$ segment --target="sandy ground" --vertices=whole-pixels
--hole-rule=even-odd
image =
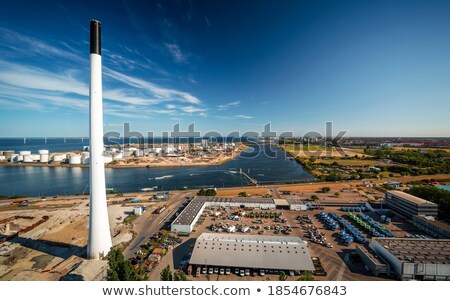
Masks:
[[[270,194],[270,190],[268,188],[264,187],[250,187],[244,186],[246,187],[232,188],[223,188],[217,189],[217,195],[215,196],[226,196],[237,197],[240,192],[245,192],[250,196],[261,196],[265,194]]]
[[[46,215],[50,217],[48,221],[40,225],[31,231],[16,238],[9,242],[0,245],[2,252],[9,253],[11,256],[0,256],[0,280],[57,280],[68,272],[76,265],[83,261],[83,258],[78,256],[85,253],[85,249],[87,242],[88,216],[89,212],[88,199],[79,198],[67,200],[52,200],[40,202],[38,207],[23,210],[18,207],[14,210],[0,211],[0,220],[15,215],[29,216],[36,217],[32,220],[18,219],[12,222],[19,228],[23,228],[32,224]],[[132,226],[122,224],[123,220],[134,206],[128,207],[119,204],[107,206],[114,245],[127,242],[132,239]],[[78,271],[83,275],[95,279],[104,268],[104,263],[97,267],[87,263],[79,266]]]

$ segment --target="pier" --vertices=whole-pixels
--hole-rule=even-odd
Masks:
[[[256,186],[258,186],[259,185],[257,180],[251,177],[240,169],[240,172],[239,173],[245,176],[250,182]]]

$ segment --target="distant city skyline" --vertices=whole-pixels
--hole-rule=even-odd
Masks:
[[[108,5],[99,1],[3,1],[0,18],[0,137],[88,137],[89,45],[89,19],[102,21],[104,122],[104,132],[115,131],[124,123],[130,123],[133,131],[160,133],[171,130],[177,122],[184,131],[192,122],[202,134],[213,130],[225,135],[232,132],[263,131],[265,124],[271,123],[273,131],[279,133],[288,131],[299,137],[312,130],[325,134],[325,122],[332,120],[335,134],[342,130],[348,131],[345,137],[396,137],[450,137],[450,131],[450,35],[450,1],[177,1],[108,1]]]

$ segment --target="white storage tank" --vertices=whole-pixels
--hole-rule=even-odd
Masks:
[[[8,160],[11,162],[15,162],[16,161],[16,157],[20,156],[18,154],[14,154],[14,153],[10,155]]]
[[[31,153],[31,151],[20,151],[19,154],[20,155],[24,156],[25,155],[30,155]]]
[[[30,155],[29,155],[33,161],[39,161],[40,159],[40,155],[38,154],[32,154]]]
[[[6,160],[6,157],[3,155],[0,156],[0,161],[2,161]]]
[[[71,155],[69,158],[69,164],[81,164],[81,156],[79,155]]]
[[[133,212],[136,216],[138,216],[142,215],[143,212],[142,207],[134,207]]]
[[[128,151],[124,151],[123,153],[123,157],[130,157],[133,153],[134,152]]]
[[[113,153],[113,158],[116,159],[122,159],[123,157],[123,153],[121,152],[117,152],[119,153]]]
[[[64,160],[65,158],[66,160],[66,156],[64,155],[55,155],[57,154],[54,155],[51,157],[53,162],[60,162]]]
[[[23,162],[24,158],[24,156],[22,155],[18,155],[14,157],[14,162]]]
[[[82,164],[89,164],[90,162],[90,156],[88,155],[83,155],[82,158]]]
[[[49,155],[47,154],[40,154],[40,160],[38,160],[42,163],[48,163],[49,159]]]
[[[38,154],[40,155],[47,154],[48,155],[49,154],[49,150],[38,150]]]
[[[32,155],[23,155],[23,162],[28,163],[29,163],[33,162],[33,158]]]
[[[11,156],[15,154],[14,151],[3,151],[3,154],[6,158],[8,161],[11,157]]]
[[[113,157],[111,156],[104,156],[104,162],[105,164],[109,163],[113,161]]]

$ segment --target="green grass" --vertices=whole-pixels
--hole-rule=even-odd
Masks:
[[[323,151],[330,150],[333,148],[327,148],[315,145],[303,146],[304,145],[300,146],[286,145],[282,147],[287,151]]]
[[[125,223],[123,224],[130,224],[138,217],[134,214],[131,214],[125,218],[123,222]]]
[[[328,160],[318,159],[313,163],[316,164],[321,164],[319,163],[328,164],[332,164],[335,162],[340,166],[368,166],[366,165],[373,166],[389,166],[390,164],[374,160],[353,159],[336,159]]]

